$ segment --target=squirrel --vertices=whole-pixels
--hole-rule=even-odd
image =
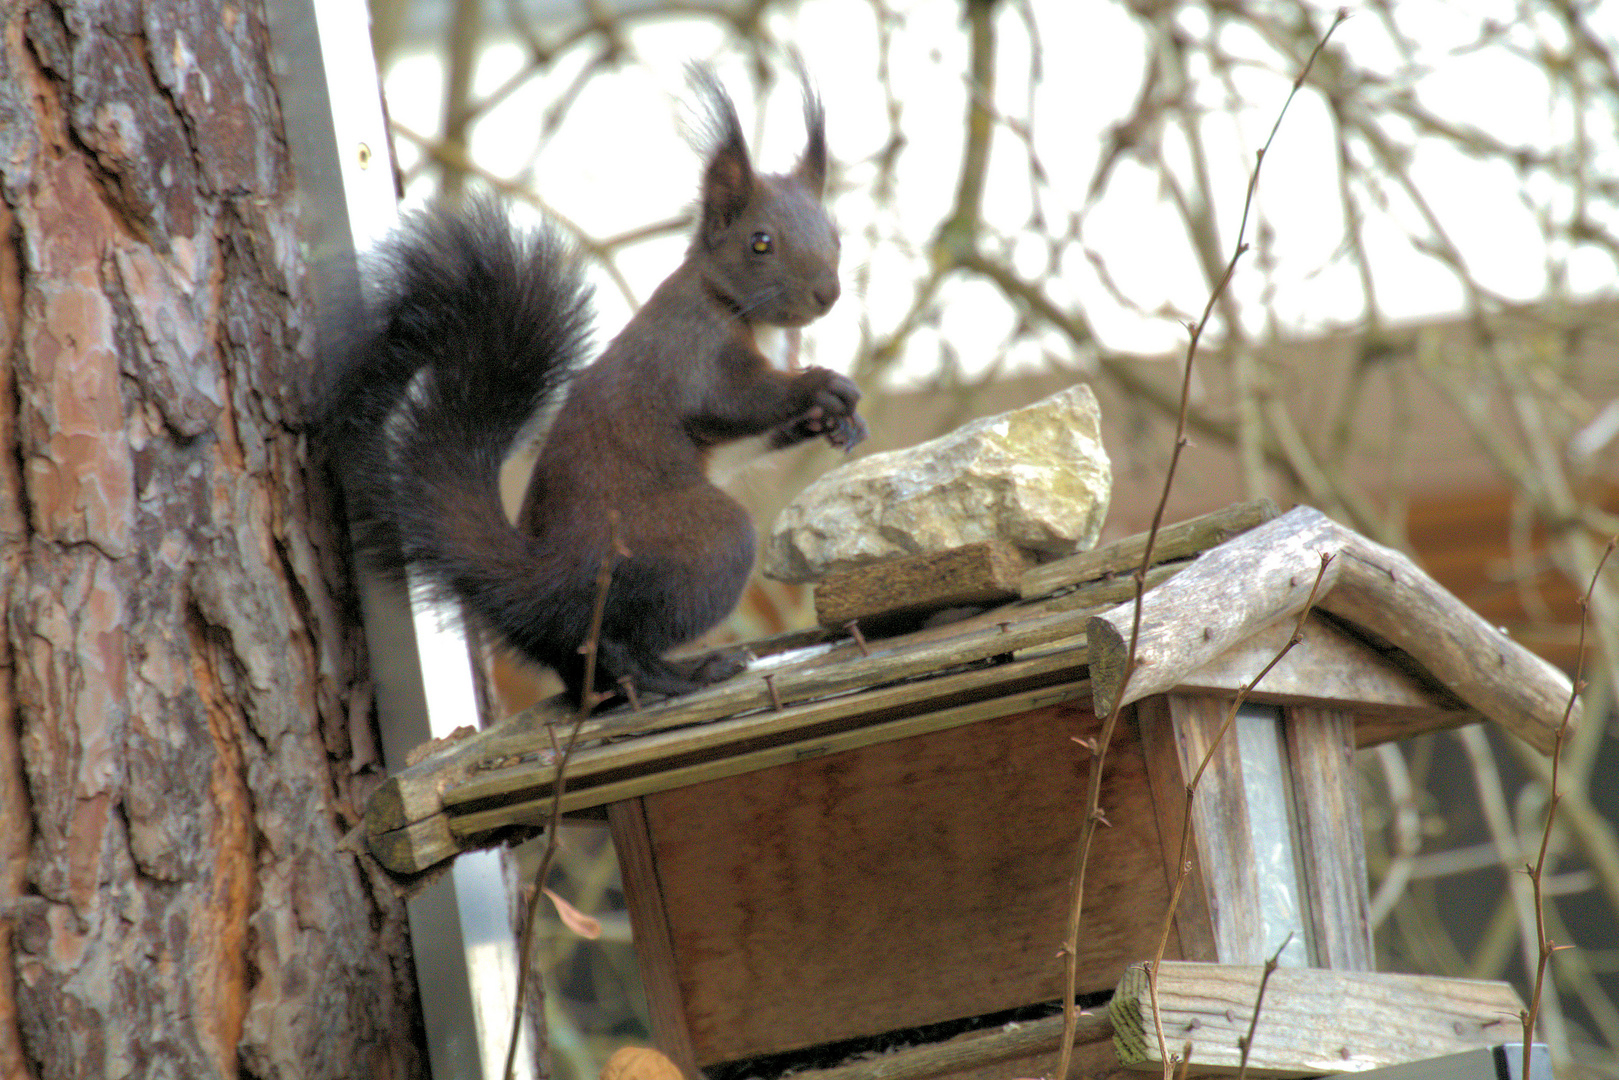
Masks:
[[[381,296],[328,381],[318,427],[342,484],[358,552],[385,573],[413,566],[441,601],[457,599],[511,650],[557,671],[575,700],[628,683],[628,691],[675,696],[730,677],[745,665],[733,655],[719,654],[702,663],[670,661],[662,654],[712,628],[735,608],[754,562],[755,536],[748,512],[707,478],[707,457],[714,446],[763,433],[774,449],[822,436],[845,452],[867,435],[854,382],[822,367],[788,373],[774,368],[755,343],[755,326],[800,327],[825,314],[839,297],[839,237],[822,204],[828,165],[823,107],[804,78],[807,145],[793,169],[782,176],[756,173],[732,101],[711,72],[694,66],[690,79],[707,105],[709,127],[695,232],[685,257],[593,364],[584,365],[591,300],[574,256],[551,227],[516,229],[501,206],[487,199],[420,212],[380,246]],[[514,525],[501,504],[497,471],[536,413],[560,399]],[[603,561],[613,560],[597,645],[595,685],[587,687],[584,660]]]

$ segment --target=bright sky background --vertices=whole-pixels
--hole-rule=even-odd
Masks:
[[[900,162],[898,206],[876,221],[864,185],[874,173],[868,161],[887,138],[872,8],[865,0],[807,0],[775,29],[802,51],[826,101],[832,155],[845,165],[835,210],[845,237],[845,274],[861,263],[872,271],[864,297],[850,295],[808,332],[817,362],[844,369],[857,344],[862,309],[879,332],[895,324],[910,303],[920,255],[950,206],[962,148],[966,41],[957,0],[914,0],[889,65],[909,140]],[[536,159],[537,120],[569,84],[584,59],[576,49],[545,78],[532,80],[474,128],[472,156],[495,174],[515,177],[531,166],[542,198],[593,235],[609,235],[680,213],[695,195],[699,164],[680,133],[685,61],[712,57],[724,43],[719,29],[696,20],[639,27],[631,42],[646,66],[631,64],[595,80]],[[1035,144],[1055,190],[1070,191],[1077,210],[1109,126],[1131,110],[1147,63],[1149,42],[1122,5],[1102,0],[1032,0],[1044,50],[1044,73],[1032,103],[1027,99],[1029,43],[1021,20],[1001,18],[997,105],[1006,116],[1034,119]],[[1244,263],[1232,286],[1258,334],[1264,329],[1259,297],[1269,281],[1280,326],[1291,333],[1353,323],[1362,311],[1358,271],[1341,253],[1345,225],[1336,193],[1335,152],[1321,99],[1308,91],[1295,98],[1263,171],[1259,206],[1277,237],[1277,263],[1268,276]],[[1170,353],[1185,344],[1181,321],[1155,311],[1197,312],[1209,290],[1153,172],[1126,162],[1086,221],[1084,238],[1141,312],[1119,305],[1083,258],[1072,258],[1042,284],[1058,302],[1083,309],[1106,348],[1127,352]],[[1569,139],[1569,115],[1537,64],[1502,47],[1456,55],[1486,17],[1513,24],[1515,5],[1475,0],[1400,0],[1395,15],[1439,68],[1413,88],[1430,110],[1510,144],[1545,149]],[[1533,214],[1568,201],[1562,191],[1524,190],[1512,170],[1433,147],[1417,152],[1411,167],[1481,284],[1510,300],[1531,300],[1547,289],[1546,250]],[[1239,71],[1237,85],[1252,106],[1233,122],[1222,112],[1225,90],[1215,78],[1197,84],[1212,111],[1214,206],[1227,248],[1234,238],[1248,170],[1287,93],[1287,79],[1269,70]],[[1415,211],[1395,203],[1369,237],[1383,315],[1397,322],[1459,310],[1464,294],[1450,269],[1412,248],[1397,223],[1415,221]],[[946,290],[942,334],[972,372],[1001,352],[1018,316],[989,284],[962,280]],[[720,66],[767,171],[789,167],[803,140],[796,89],[787,79],[760,128],[744,67],[721,56]],[[418,53],[395,62],[385,81],[392,118],[425,135],[438,131],[443,83],[437,57]],[[998,134],[985,206],[989,221],[1012,233],[1028,218],[1029,183],[1022,149],[1004,131]],[[1398,60],[1378,17],[1358,12],[1337,30],[1333,41],[1365,67],[1394,69]],[[670,237],[628,249],[619,264],[640,299],[679,261],[685,240]],[[1563,252],[1569,285],[1577,293],[1615,293],[1616,270],[1608,255],[1592,248]],[[498,87],[525,63],[517,43],[495,41],[484,54],[477,81],[480,93]],[[602,274],[597,291],[601,341],[628,317],[630,306]],[[1525,51],[1561,42],[1562,29],[1549,22],[1513,26],[1511,39]],[[907,356],[908,375],[925,375],[938,360],[938,342],[924,332]],[[1610,137],[1587,155],[1593,172],[1619,173],[1619,151]],[[1588,19],[1607,39],[1619,43],[1618,4],[1608,4]],[[1037,362],[1042,349],[1067,350],[1051,335],[1022,342],[1013,362]],[[1039,274],[1044,248],[1013,249],[1021,273]],[[1204,13],[1191,8],[1180,23],[1194,37],[1205,32]],[[411,187],[412,202],[431,194],[430,179]],[[399,142],[405,166],[415,162],[414,146]],[[874,223],[882,236],[874,246],[863,234]]]

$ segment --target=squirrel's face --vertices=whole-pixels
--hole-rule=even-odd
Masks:
[[[788,327],[800,327],[827,313],[842,291],[838,275],[840,240],[816,193],[810,193],[796,175],[753,177],[753,192],[745,207],[721,228],[704,230],[705,268],[709,281],[747,322]]]
[[[795,168],[785,175],[756,174],[732,104],[710,72],[700,68],[693,70],[695,83],[709,97],[713,136],[703,180],[699,223],[690,254],[698,263],[706,281],[745,322],[791,327],[802,326],[826,313],[841,293],[838,272],[840,245],[836,230],[822,205],[828,161],[823,110],[805,75],[806,147]]]

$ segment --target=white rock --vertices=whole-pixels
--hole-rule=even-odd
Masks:
[[[1111,490],[1111,464],[1101,443],[1099,409],[1090,387],[1079,384],[1030,406],[970,423],[947,435],[907,449],[871,455],[828,473],[805,489],[777,518],[762,558],[763,573],[784,581],[815,581],[830,572],[905,555],[939,551],[997,538],[1038,553],[1065,554],[1094,546],[1108,508]]]

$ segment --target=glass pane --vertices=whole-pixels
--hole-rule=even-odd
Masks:
[[[1293,839],[1290,778],[1283,764],[1280,708],[1246,703],[1239,711],[1233,726],[1240,756],[1256,870],[1264,936],[1262,954],[1266,959],[1276,952],[1291,931],[1292,937],[1280,954],[1280,963],[1285,966],[1310,966],[1310,955],[1305,933],[1297,859]]]

